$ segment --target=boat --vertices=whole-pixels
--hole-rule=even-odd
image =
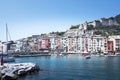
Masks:
[[[60,54],[57,54],[57,56],[62,56],[62,53],[58,53]]]
[[[90,59],[91,57],[89,55],[84,57],[87,59]]]
[[[87,53],[82,53],[82,56],[86,58],[84,59],[91,59],[91,55]]]
[[[5,63],[10,62],[15,62],[15,58],[13,57],[5,57],[7,58],[3,58],[3,60]]]
[[[15,58],[11,56],[8,56],[7,54],[4,54],[0,55],[1,58],[3,58],[3,62],[5,63],[10,62],[15,62]]]
[[[5,61],[5,63],[8,62],[15,62],[15,58],[11,56],[8,55],[8,48],[7,50],[8,42],[8,28],[6,23],[6,44],[5,42],[6,46],[6,53],[3,54],[3,46],[2,49],[1,59],[2,57],[1,61],[2,59],[4,63]]]

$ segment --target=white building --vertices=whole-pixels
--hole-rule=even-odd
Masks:
[[[104,53],[108,53],[107,40],[107,38],[105,37],[103,37],[99,35],[95,35],[94,37],[93,35],[93,51],[95,52],[99,52],[99,51]]]
[[[50,47],[53,51],[54,50],[58,47],[57,41],[58,43],[58,39],[59,37],[55,34],[48,34],[48,35],[50,39]]]
[[[109,17],[111,18],[102,18],[99,20],[95,20],[91,22],[88,22],[87,25],[93,25],[93,27],[106,26],[119,25],[115,19],[114,17]],[[86,27],[86,26],[85,25],[85,27]]]
[[[61,37],[61,41],[62,45],[61,43],[62,47],[63,51],[64,49],[64,52],[67,52],[67,47],[68,49],[67,44],[67,37]]]
[[[87,21],[82,24],[80,24],[79,29],[81,29],[86,30],[87,28],[88,22]]]
[[[19,40],[17,40],[16,43],[16,51],[21,52],[22,50],[23,42]]]
[[[3,50],[3,53],[6,53],[7,49],[7,47],[6,43],[4,43],[0,42],[0,52],[1,54]]]
[[[88,25],[93,25],[93,27],[101,26],[101,22],[98,20],[94,20],[96,21],[89,22]]]
[[[101,18],[100,21],[102,25],[107,25],[105,26],[109,25],[109,19],[105,18]]]

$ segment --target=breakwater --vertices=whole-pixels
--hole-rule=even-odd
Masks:
[[[39,66],[33,63],[29,63],[31,62],[27,63],[19,63],[9,64],[5,64],[1,66],[0,67],[0,79],[3,80],[14,80],[21,76],[24,76],[28,74],[28,73],[32,73],[37,72],[40,70]]]

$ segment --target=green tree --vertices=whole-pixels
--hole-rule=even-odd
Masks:
[[[87,25],[87,30],[93,30],[94,29],[93,25]]]
[[[52,32],[49,34],[56,34],[60,36],[64,35],[65,32],[60,32],[56,31],[58,32]]]
[[[101,31],[95,31],[94,34],[99,35],[103,34],[102,33]]]
[[[74,25],[73,27],[73,25],[69,28],[72,29],[78,29],[79,27],[79,25]]]

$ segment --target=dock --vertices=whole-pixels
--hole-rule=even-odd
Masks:
[[[52,55],[48,52],[26,52],[28,53],[22,52],[18,52],[20,53],[9,53],[14,57],[35,57],[46,56],[50,56]]]

